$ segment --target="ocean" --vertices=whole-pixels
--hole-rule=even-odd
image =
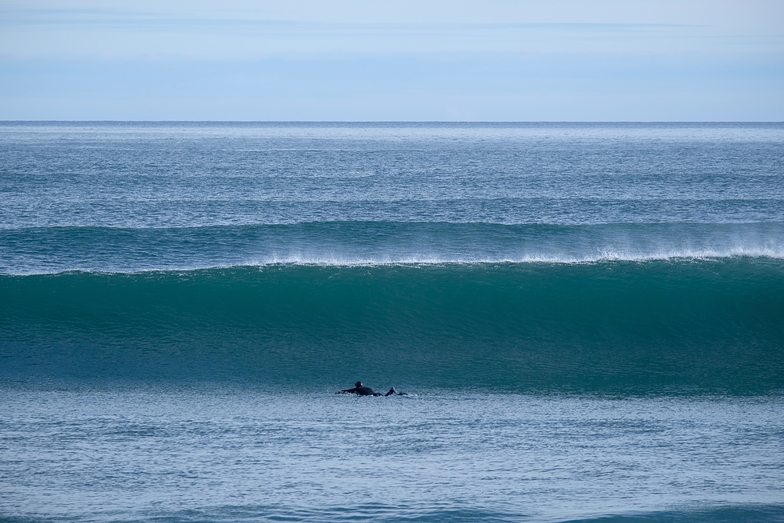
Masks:
[[[635,522],[784,521],[784,123],[355,123],[0,122],[0,522],[193,522],[344,521]],[[382,393],[394,386],[406,396],[366,397],[335,393],[359,380]]]

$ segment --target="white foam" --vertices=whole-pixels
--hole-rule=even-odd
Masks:
[[[406,265],[474,264],[491,263],[539,263],[562,264],[593,263],[612,261],[642,262],[647,261],[710,260],[737,258],[761,258],[784,259],[784,249],[754,249],[739,247],[725,250],[713,249],[662,250],[650,252],[615,250],[603,250],[594,254],[578,255],[537,253],[514,256],[441,256],[430,254],[423,255],[354,257],[330,255],[325,256],[287,255],[277,255],[250,259],[238,265],[245,266],[301,265],[320,266],[361,266]]]

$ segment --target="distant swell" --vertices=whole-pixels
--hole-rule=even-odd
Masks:
[[[708,392],[749,394],[784,390],[784,264],[781,259],[741,257],[711,260],[613,261],[580,264],[508,263],[356,266],[274,265],[188,271],[158,271],[130,274],[68,272],[57,275],[0,276],[0,378],[13,381],[49,379],[87,380],[252,382],[272,386],[332,387],[360,380],[419,388],[670,393]]]

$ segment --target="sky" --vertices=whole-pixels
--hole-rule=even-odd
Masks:
[[[456,121],[784,121],[784,0],[417,0],[155,1],[41,0],[0,0],[0,120]]]

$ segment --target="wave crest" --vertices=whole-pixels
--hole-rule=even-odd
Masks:
[[[405,264],[481,263],[545,263],[568,264],[610,261],[637,261],[750,257],[784,259],[784,224],[611,224],[598,226],[510,225],[467,223],[329,222],[298,224],[159,229],[69,228],[0,230],[0,274],[54,273],[72,270],[115,272],[130,272],[286,264],[336,266],[355,266]]]

